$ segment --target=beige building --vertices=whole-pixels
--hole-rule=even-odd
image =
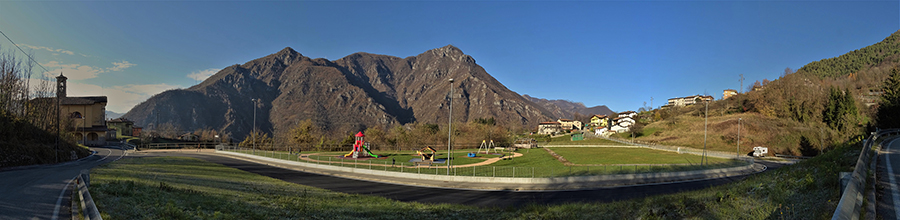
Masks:
[[[73,132],[78,143],[90,146],[101,146],[106,144],[106,140],[109,138],[109,134],[114,134],[110,132],[106,124],[105,109],[107,102],[107,96],[66,97],[66,83],[67,78],[61,74],[57,79],[57,95],[60,99],[60,116],[62,120],[69,120],[71,126],[63,129]]]
[[[736,90],[732,89],[727,89],[723,91],[723,100],[726,99],[727,99],[738,94]]]
[[[576,129],[580,130],[583,129],[583,123],[579,121],[575,120],[565,119],[558,119],[558,121],[556,122],[560,123],[561,129],[567,130]]]
[[[542,122],[538,124],[538,129],[537,133],[540,134],[553,134],[558,133],[562,131],[561,124],[560,122]]]
[[[668,99],[668,103],[662,107],[676,107],[692,105],[694,104],[701,103],[704,101],[712,101],[715,99],[711,96],[706,96],[696,95],[692,96],[691,96],[675,98]]]

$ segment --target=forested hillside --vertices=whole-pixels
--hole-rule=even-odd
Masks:
[[[874,120],[883,86],[892,69],[897,68],[900,58],[900,32],[895,32],[881,42],[836,57],[809,63],[795,72],[788,68],[778,79],[757,81],[748,87],[749,91],[725,100],[713,101],[709,106],[709,126],[704,126],[705,106],[699,105],[655,111],[652,115],[653,121],[643,129],[638,129],[637,139],[654,143],[685,146],[702,147],[704,131],[708,132],[707,145],[711,148],[735,152],[739,133],[741,138],[741,152],[749,152],[753,146],[764,146],[772,148],[776,153],[812,156],[827,150],[836,143],[841,143],[856,137],[874,126]]]
[[[897,63],[900,52],[900,30],[889,36],[881,42],[862,48],[834,58],[811,62],[797,71],[823,77],[835,77],[844,76],[874,67],[885,63],[889,64],[893,63]]]

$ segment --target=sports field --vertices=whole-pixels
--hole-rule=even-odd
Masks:
[[[554,147],[550,149],[570,162],[574,164],[583,165],[602,165],[625,164],[701,164],[701,156],[690,154],[681,154],[673,152],[643,148],[613,147]],[[707,157],[707,161],[712,164],[729,162],[731,159],[726,159],[711,157]]]

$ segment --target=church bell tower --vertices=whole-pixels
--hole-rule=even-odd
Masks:
[[[66,96],[66,87],[67,81],[66,83],[67,77],[63,76],[62,73],[57,77],[56,76],[57,82],[56,92],[57,94],[57,98],[65,98]]]

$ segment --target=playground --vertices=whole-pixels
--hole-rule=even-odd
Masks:
[[[424,146],[408,150],[371,150],[364,136],[361,132],[356,134],[356,140],[350,151],[310,152],[299,153],[279,151],[256,151],[248,149],[237,149],[232,151],[280,159],[318,164],[378,170],[430,174],[500,177],[547,177],[666,172],[724,168],[748,165],[748,161],[708,157],[702,165],[701,157],[696,155],[627,146],[615,147],[563,147],[521,149],[497,147],[486,140],[477,148],[465,149],[455,149],[450,152],[448,165],[446,148],[442,146]]]

